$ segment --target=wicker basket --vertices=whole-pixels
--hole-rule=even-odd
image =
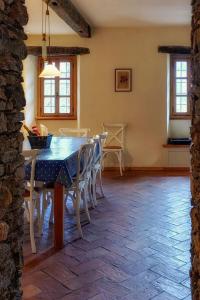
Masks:
[[[48,136],[28,136],[28,139],[30,143],[31,147],[31,149],[46,149],[50,148],[52,137],[53,135],[52,134],[48,134]]]

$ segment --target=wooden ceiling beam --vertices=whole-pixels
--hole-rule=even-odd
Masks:
[[[161,53],[176,54],[191,54],[191,47],[185,46],[159,46],[158,48],[158,52]]]
[[[48,48],[48,52],[49,53],[54,56],[59,55],[78,55],[89,54],[90,52],[89,48],[77,47],[57,47],[51,46],[50,49],[50,53],[49,50]],[[42,55],[42,47],[40,46],[27,46],[28,53],[29,55],[40,56]]]
[[[91,37],[91,28],[84,18],[70,0],[42,0],[46,3],[49,1],[49,5],[61,19],[65,21],[72,29],[82,37],[89,38]]]

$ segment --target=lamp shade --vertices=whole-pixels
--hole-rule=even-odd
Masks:
[[[41,78],[59,77],[61,77],[61,73],[56,67],[56,66],[51,63],[47,63],[49,64],[46,64],[43,70],[39,76]]]

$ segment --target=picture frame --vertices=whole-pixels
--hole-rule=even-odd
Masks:
[[[130,68],[117,68],[119,69],[115,69],[115,92],[131,92],[132,90],[132,69]]]

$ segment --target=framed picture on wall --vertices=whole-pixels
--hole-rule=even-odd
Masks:
[[[115,92],[131,92],[132,90],[132,69],[128,68],[129,69],[124,69],[120,68],[122,69],[115,69]]]

